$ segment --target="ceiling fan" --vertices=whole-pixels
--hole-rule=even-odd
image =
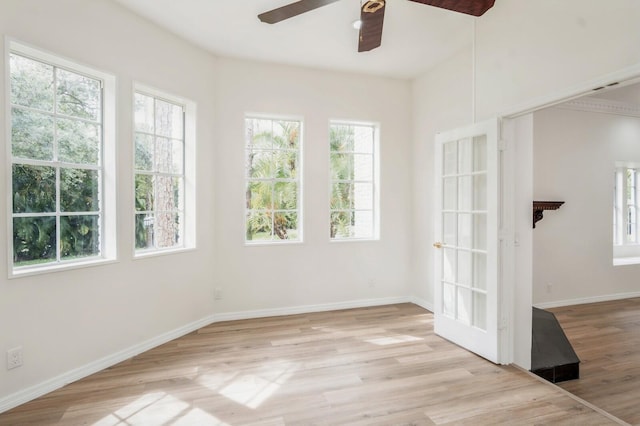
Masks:
[[[361,6],[358,52],[370,51],[381,45],[382,32],[386,2],[385,0],[363,0]],[[263,22],[273,24],[327,5],[340,0],[300,0],[293,3],[259,14],[258,18]],[[474,16],[481,16],[494,5],[495,0],[409,0],[414,2],[445,9]]]

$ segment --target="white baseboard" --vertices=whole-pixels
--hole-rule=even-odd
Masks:
[[[312,305],[305,305],[290,307],[277,308],[214,314],[213,317],[215,322],[238,320],[300,314],[358,308],[369,307],[411,302],[410,297],[391,297],[389,298],[366,299],[343,302],[332,303]]]
[[[640,297],[640,292],[631,292],[627,293],[621,293],[606,295],[589,297],[583,298],[571,299],[538,303],[534,303],[535,307],[542,309],[561,307],[575,305],[610,301],[617,300]]]
[[[434,312],[434,308],[433,303],[430,302],[424,299],[414,296],[410,297],[410,302],[419,306],[433,313]]]
[[[57,376],[50,379],[17,392],[0,399],[0,413],[9,410],[83,378],[131,358],[153,348],[185,335],[215,322],[307,313],[376,306],[410,302],[420,304],[408,297],[392,297],[388,298],[367,299],[333,303],[248,311],[214,314],[150,339]]]

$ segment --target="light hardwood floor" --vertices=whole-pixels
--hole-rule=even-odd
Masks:
[[[435,424],[586,425],[617,424],[612,420],[567,396],[562,390],[539,380],[514,367],[496,366],[434,335],[431,313],[410,303],[388,306],[219,323],[208,326],[0,415],[0,425],[198,425],[431,425]]]
[[[631,424],[640,424],[640,298],[548,309],[554,312],[581,361],[580,368],[581,379],[559,383],[561,387],[623,420]]]

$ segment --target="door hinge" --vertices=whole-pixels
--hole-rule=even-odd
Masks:
[[[505,151],[506,149],[506,140],[501,138],[497,141],[498,150],[501,151]]]

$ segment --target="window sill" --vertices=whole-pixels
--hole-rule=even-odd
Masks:
[[[370,242],[379,242],[381,238],[341,238],[339,239],[329,239],[330,243],[356,243],[361,242],[359,243]]]
[[[640,257],[619,257],[613,259],[613,264],[614,266],[618,266],[631,265],[640,264]]]
[[[259,241],[253,242],[245,241],[244,246],[247,247],[253,247],[276,246],[300,245],[305,243],[301,240],[275,240],[273,241]]]
[[[140,251],[134,253],[134,260],[144,259],[147,258],[161,256],[176,254],[188,252],[195,251],[195,247],[181,247],[179,248],[173,248],[157,250]]]
[[[52,265],[34,267],[10,268],[8,279],[12,279],[45,274],[92,267],[116,263],[118,259],[112,258],[106,259],[102,258],[98,259],[94,259],[82,261],[59,263]]]

